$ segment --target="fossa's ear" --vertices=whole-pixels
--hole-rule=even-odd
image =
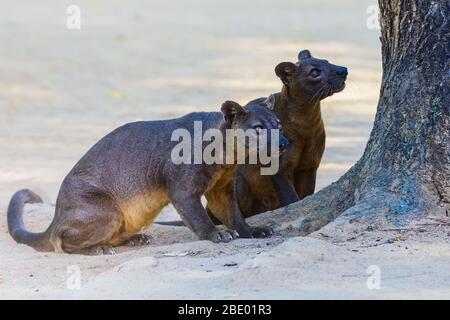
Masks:
[[[299,61],[312,58],[312,56],[309,50],[304,50],[300,51],[298,55],[298,59]]]
[[[236,119],[240,119],[246,116],[248,112],[248,111],[244,109],[241,105],[236,102],[228,100],[223,103],[221,109],[222,114],[223,112],[224,120],[231,125]]]
[[[280,78],[283,83],[283,84],[288,85],[289,80],[292,75],[294,74],[298,67],[293,63],[289,62],[282,62],[276,66],[275,71],[276,75]]]

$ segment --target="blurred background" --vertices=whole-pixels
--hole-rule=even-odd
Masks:
[[[0,146],[0,207],[5,209],[13,192],[24,187],[35,189],[47,201],[54,203],[61,182],[67,172],[92,145],[115,127],[131,121],[170,118],[194,111],[218,111],[223,100],[232,99],[244,104],[250,100],[279,91],[282,85],[273,70],[280,61],[296,61],[299,50],[309,49],[314,55],[349,68],[349,79],[345,90],[321,103],[327,134],[327,146],[318,177],[318,190],[337,179],[361,156],[373,123],[381,75],[381,56],[378,30],[367,26],[375,0],[279,0],[275,1],[249,0],[208,1],[204,0],[131,0],[11,1],[1,0],[0,5]],[[71,4],[80,7],[80,29],[67,28],[67,9]]]

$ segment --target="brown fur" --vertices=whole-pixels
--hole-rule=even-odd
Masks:
[[[266,99],[257,99],[248,104],[261,104],[271,109],[280,120],[282,125],[283,133],[290,143],[286,151],[281,157],[280,173],[275,176],[262,176],[257,166],[253,165],[243,165],[238,167],[237,182],[237,189],[238,201],[241,211],[246,218],[264,211],[272,210],[296,201],[314,193],[317,170],[319,166],[325,147],[325,131],[321,113],[320,101],[329,96],[344,89],[347,72],[346,68],[333,65],[324,60],[313,58],[307,50],[299,52],[299,61],[295,64],[288,62],[279,63],[274,71],[283,83],[282,90]],[[319,77],[315,76],[319,71]]]

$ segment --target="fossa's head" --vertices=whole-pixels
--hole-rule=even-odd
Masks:
[[[275,73],[281,80],[286,87],[292,97],[302,99],[309,103],[314,103],[343,90],[345,87],[345,81],[349,72],[346,67],[334,65],[325,60],[313,57],[308,50],[304,50],[299,53],[297,63],[287,62],[283,62],[277,65],[275,69]]]
[[[254,150],[247,150],[251,152],[257,151],[260,149],[264,149],[271,153],[272,137],[272,130],[278,130],[277,135],[278,139],[277,144],[279,147],[280,151],[284,151],[287,147],[289,143],[283,134],[280,121],[273,112],[266,107],[258,104],[249,104],[244,107],[233,101],[227,101],[223,103],[221,110],[223,114],[225,123],[229,129],[241,129],[249,135],[247,136],[257,139],[259,135],[266,134],[267,138],[265,146],[261,144],[255,145],[249,145],[248,140],[245,138],[245,145],[247,149],[257,148]]]

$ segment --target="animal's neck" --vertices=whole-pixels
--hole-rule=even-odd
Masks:
[[[319,127],[323,125],[322,121],[320,100],[311,102],[307,97],[295,96],[291,94],[286,86],[283,86],[281,92],[275,94],[275,112],[282,123],[284,128],[292,126],[292,127],[299,126],[299,125],[304,129]]]

